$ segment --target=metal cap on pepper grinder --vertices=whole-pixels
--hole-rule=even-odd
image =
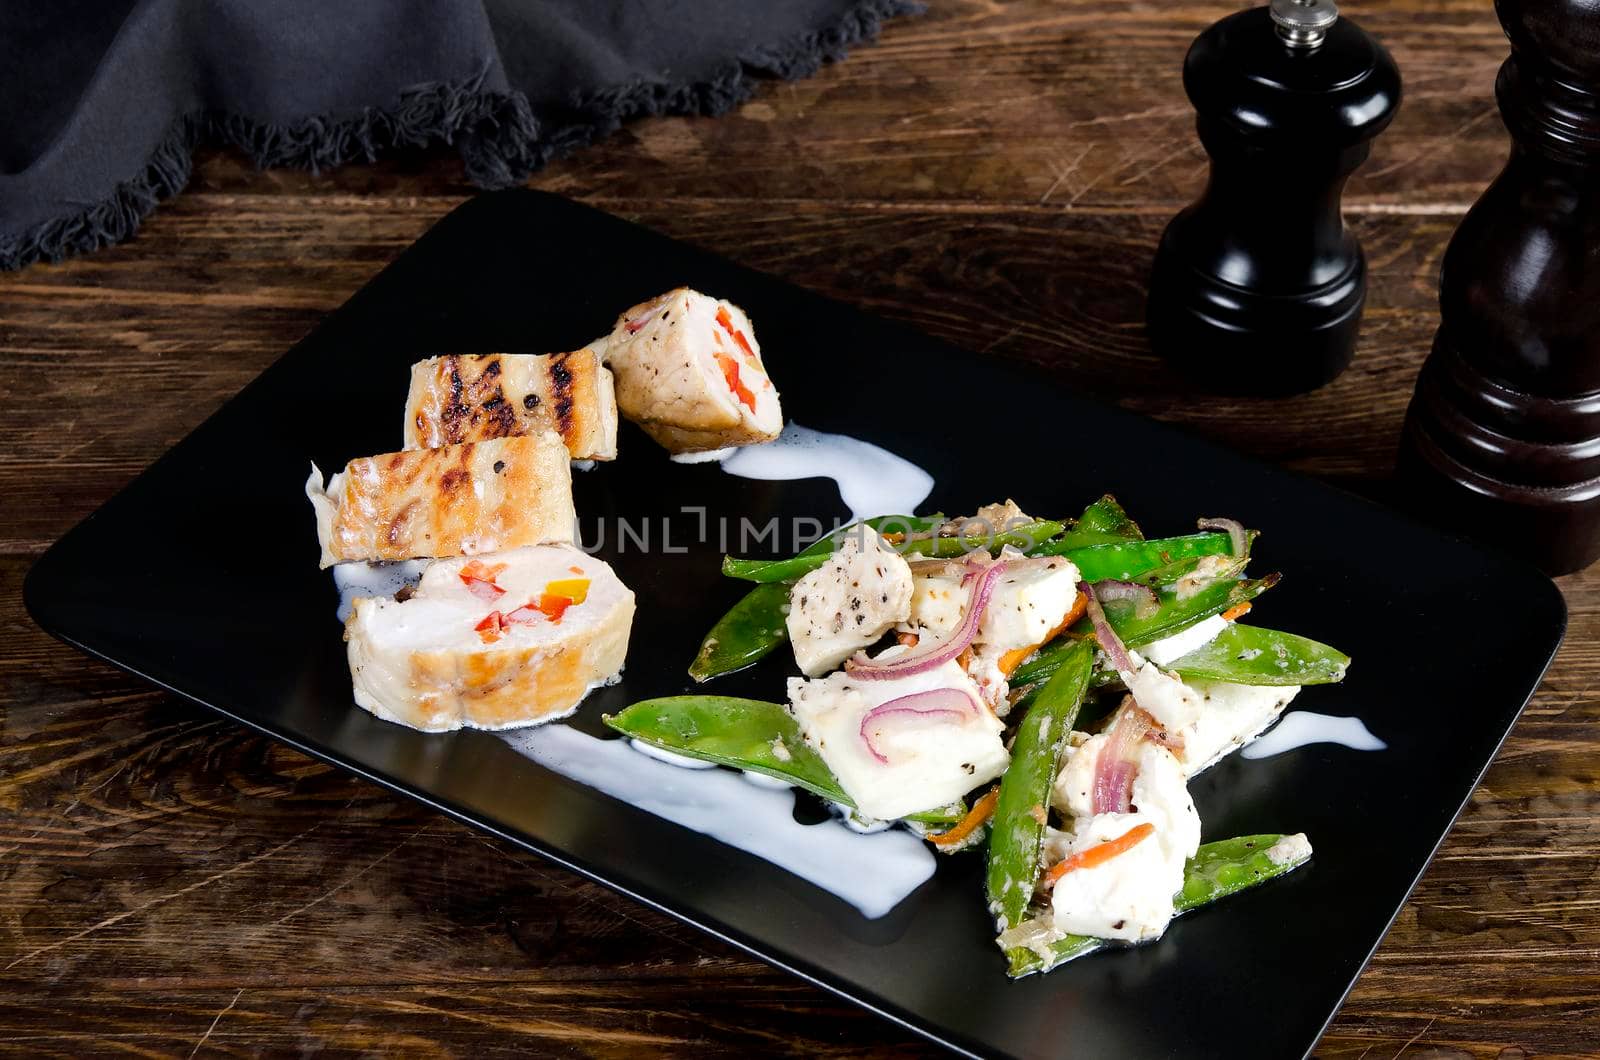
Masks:
[[[1290,393],[1312,389],[1335,377],[1349,364],[1366,292],[1365,261],[1357,240],[1344,226],[1339,203],[1345,181],[1369,154],[1371,141],[1390,123],[1399,105],[1400,73],[1387,51],[1353,22],[1340,18],[1332,0],[1272,0],[1270,7],[1244,10],[1214,23],[1195,40],[1184,63],[1184,86],[1197,112],[1197,132],[1211,159],[1210,178],[1202,197],[1172,220],[1162,238],[1153,268],[1146,316],[1152,347],[1211,389],[1239,393]]]
[[[1292,47],[1316,47],[1322,43],[1328,30],[1338,19],[1337,7],[1329,0],[1272,0],[1268,9],[1270,17],[1283,41]]]

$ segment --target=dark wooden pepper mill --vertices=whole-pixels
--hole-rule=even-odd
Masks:
[[[1146,316],[1152,347],[1210,390],[1237,393],[1293,393],[1311,389],[1336,377],[1351,361],[1366,291],[1366,263],[1358,242],[1344,225],[1339,205],[1345,180],[1369,155],[1371,141],[1389,124],[1400,103],[1400,72],[1386,50],[1356,25],[1339,17],[1331,0],[1272,0],[1270,7],[1244,10],[1218,21],[1196,38],[1184,63],[1184,86],[1197,111],[1197,132],[1211,159],[1210,178],[1201,198],[1171,221],[1160,242],[1152,273]]]
[[[1514,142],[1507,166],[1463,219],[1443,258],[1440,299],[1441,322],[1407,414],[1400,459],[1402,485],[1424,514],[1465,535],[1485,537],[1531,558],[1550,573],[1574,572],[1600,557],[1600,0],[1500,0],[1495,7],[1513,48],[1495,83],[1499,109]]]

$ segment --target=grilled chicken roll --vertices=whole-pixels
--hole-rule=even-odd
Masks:
[[[612,375],[592,346],[575,351],[545,355],[450,355],[414,363],[406,406],[404,449],[423,449],[553,430],[560,435],[573,459],[612,460],[616,455],[617,409]]]
[[[636,599],[606,563],[570,546],[550,545],[509,550],[484,557],[440,560],[429,565],[413,595],[403,601],[359,598],[345,629],[356,703],[380,718],[427,731],[443,731],[466,727],[501,729],[544,722],[569,714],[593,687],[613,681],[624,664]]]
[[[425,450],[406,451],[353,460],[323,487],[321,471],[314,465],[305,490],[316,511],[322,568],[348,560],[382,561],[478,554],[536,544],[572,542],[575,525],[568,452],[557,434],[549,432]]]
[[[617,403],[622,415],[639,425],[654,439],[672,452],[696,452],[769,441],[779,435],[783,422],[778,394],[764,368],[751,323],[737,306],[682,287],[624,312],[605,344],[605,357],[615,374]]]

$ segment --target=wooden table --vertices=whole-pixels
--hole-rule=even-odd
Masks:
[[[49,640],[22,612],[19,585],[33,557],[166,450],[468,194],[458,161],[413,153],[327,175],[253,171],[233,155],[203,152],[186,194],[157,211],[134,242],[65,264],[0,276],[0,808],[0,1037],[20,1055],[397,1052],[485,1056],[533,1051],[608,1055],[663,1050],[922,1053],[919,1039],[629,901],[155,691]],[[1043,363],[1066,383],[1352,490],[1383,493],[1412,380],[1433,335],[1438,259],[1456,222],[1506,156],[1491,83],[1507,48],[1487,3],[1419,0],[1355,5],[1349,12],[1388,43],[1406,75],[1406,103],[1345,199],[1371,264],[1371,298],[1355,367],[1322,392],[1281,402],[1194,400],[1147,353],[1141,323],[1145,273],[1163,223],[1198,191],[1206,166],[1178,80],[1187,43],[1227,5],[1152,5],[1121,0],[940,0],[933,15],[892,25],[877,45],[801,84],[768,84],[738,112],[719,120],[649,120],[546,170],[532,181],[992,355]],[[1592,1050],[1600,1044],[1600,614],[1600,573],[1564,578],[1572,625],[1557,663],[1320,1047],[1326,1056],[1520,1056]],[[1516,600],[1482,621],[1516,622]]]

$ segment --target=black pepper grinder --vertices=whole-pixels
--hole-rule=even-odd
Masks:
[[[1576,571],[1600,558],[1600,0],[1499,0],[1495,8],[1511,42],[1511,54],[1498,73],[1495,96],[1513,144],[1505,168],[1465,216],[1442,257],[1439,326],[1408,411],[1399,462],[1404,494],[1423,514],[1463,534],[1494,540],[1556,574]]]
[[[1332,0],[1272,0],[1270,7],[1242,10],[1215,23],[1197,37],[1184,62],[1184,87],[1197,112],[1197,132],[1211,159],[1209,180],[1201,197],[1169,223],[1156,253],[1147,305],[1147,328],[1153,348],[1211,391],[1284,395],[1312,389],[1336,377],[1351,360],[1366,292],[1366,263],[1358,241],[1344,226],[1339,202],[1346,179],[1368,156],[1371,142],[1393,119],[1402,93],[1398,69],[1387,51],[1354,23],[1339,17]]]

